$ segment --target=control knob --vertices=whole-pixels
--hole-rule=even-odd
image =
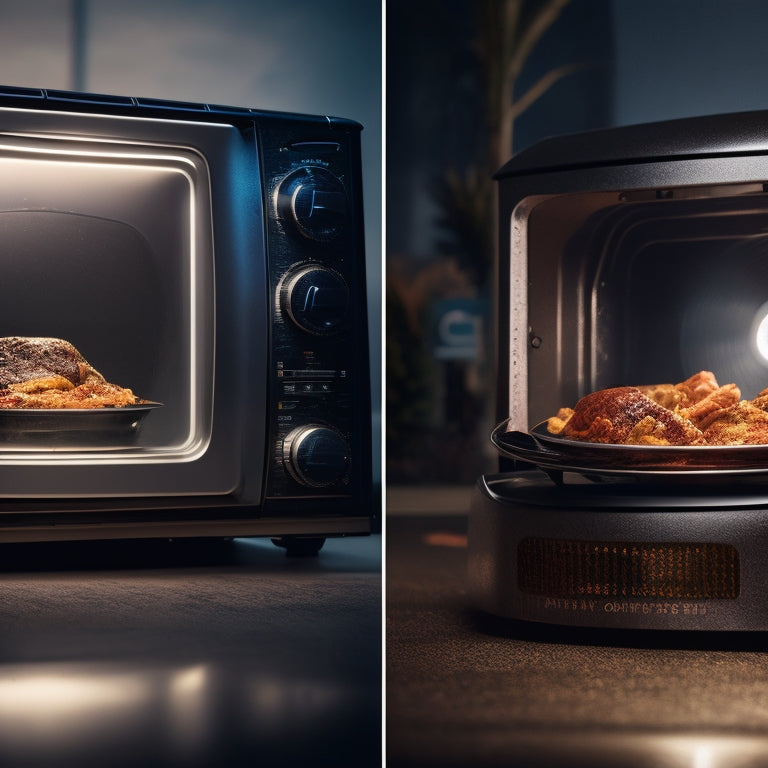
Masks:
[[[293,429],[283,440],[283,462],[289,474],[300,484],[310,487],[324,487],[332,485],[340,481],[348,471],[350,460],[350,449],[347,440],[335,430],[324,426],[310,424]]]
[[[347,316],[349,297],[348,287],[343,277],[336,271],[324,266],[315,264],[306,264],[291,271],[284,277],[280,289],[280,304],[289,317],[299,328],[316,335],[328,335],[337,331]]]
[[[284,219],[291,221],[306,238],[320,242],[328,242],[334,239],[343,228],[347,215],[347,199],[342,182],[334,175],[326,169],[314,166],[306,166],[286,176],[279,185],[277,193],[277,206],[279,215]]]

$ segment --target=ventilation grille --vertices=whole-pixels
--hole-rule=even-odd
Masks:
[[[521,591],[529,594],[553,597],[658,598],[673,599],[736,599],[740,589],[740,561],[738,552],[732,545],[720,543],[604,542],[541,538],[526,538],[518,545],[518,584]]]

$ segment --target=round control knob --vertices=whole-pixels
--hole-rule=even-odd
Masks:
[[[317,425],[307,425],[293,429],[283,440],[283,462],[288,472],[297,482],[309,487],[326,487],[339,482],[347,472],[350,461],[350,448],[344,437],[336,431],[328,427]]]
[[[304,265],[287,274],[283,279],[280,291],[280,304],[297,326],[306,331],[318,335],[328,335],[337,331],[345,320],[347,314],[349,295],[347,284],[339,273],[329,268],[318,265]]]
[[[288,175],[278,186],[277,201],[278,212],[280,216],[293,222],[301,234],[310,239],[320,242],[330,242],[341,232],[347,217],[347,200],[344,188],[340,180],[326,169],[308,165]]]

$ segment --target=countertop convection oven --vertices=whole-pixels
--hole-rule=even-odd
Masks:
[[[768,630],[768,606],[764,596],[768,567],[768,445],[760,441],[675,446],[653,436],[632,445],[569,439],[551,431],[547,420],[594,392],[678,384],[701,372],[714,375],[717,385],[736,384],[738,402],[756,403],[768,384],[768,111],[677,120],[553,138],[520,153],[497,173],[500,203],[500,259],[498,273],[498,426],[492,436],[501,454],[499,473],[481,478],[475,490],[469,528],[469,572],[472,597],[482,609],[507,617],[563,625],[689,630]]]

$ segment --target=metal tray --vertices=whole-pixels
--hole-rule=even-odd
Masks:
[[[644,482],[690,482],[710,478],[722,480],[724,475],[764,475],[768,478],[768,445],[714,446],[647,446],[606,444],[577,441],[549,434],[545,421],[533,427],[528,433],[508,429],[508,421],[504,421],[492,431],[491,441],[502,455],[540,467],[556,480],[561,472],[573,471],[593,479],[614,479],[621,478]]]
[[[155,402],[147,402],[135,405],[86,409],[57,409],[23,408],[0,409],[0,446],[11,447],[44,446],[79,449],[86,447],[101,448],[109,447],[116,448],[128,447],[134,444],[142,423],[147,415],[163,404]]]

